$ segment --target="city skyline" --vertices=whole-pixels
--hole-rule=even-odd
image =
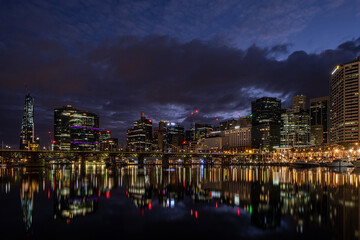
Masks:
[[[0,139],[7,145],[17,146],[26,85],[35,100],[35,132],[39,134],[40,140],[49,138],[47,132],[52,131],[52,109],[70,104],[77,108],[93,112],[101,116],[101,127],[111,131],[113,136],[124,140],[126,130],[143,110],[155,122],[165,119],[182,124],[187,128],[192,123],[190,112],[199,109],[198,122],[214,124],[221,121],[250,114],[250,103],[260,96],[277,97],[287,106],[291,106],[291,96],[303,94],[310,98],[328,96],[330,74],[335,65],[351,61],[360,54],[360,41],[359,34],[354,27],[360,23],[359,4],[349,2],[327,1],[317,2],[277,1],[271,4],[258,2],[232,2],[225,6],[215,0],[212,5],[199,0],[198,4],[186,3],[182,4],[157,1],[149,3],[145,1],[116,3],[109,1],[104,4],[82,5],[78,2],[60,5],[53,2],[20,2],[14,3],[2,3],[0,29],[5,35],[0,41],[0,81],[1,120]],[[340,30],[335,36],[333,32],[334,27]],[[252,15],[261,17],[253,19]]]

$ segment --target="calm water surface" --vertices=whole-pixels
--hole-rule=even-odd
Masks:
[[[67,239],[126,238],[131,237],[136,238],[155,237],[159,239],[199,237],[206,238],[240,237],[244,239],[359,239],[360,224],[359,191],[360,175],[351,169],[340,172],[324,168],[304,169],[294,169],[286,167],[256,167],[252,166],[214,167],[199,166],[162,168],[158,167],[137,167],[109,168],[99,165],[73,165],[73,166],[45,168],[9,168],[0,170],[0,239]]]

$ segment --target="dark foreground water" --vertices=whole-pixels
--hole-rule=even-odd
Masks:
[[[162,239],[199,237],[210,239],[232,237],[248,239],[358,239],[360,228],[359,187],[360,175],[353,171],[338,172],[324,168],[306,169],[293,169],[285,167],[252,167],[248,166],[218,167],[195,166],[189,167],[173,167],[165,169],[160,167],[129,167],[109,169],[100,165],[75,165],[64,167],[40,168],[13,168],[1,169],[0,182],[0,239],[104,239],[153,238]]]

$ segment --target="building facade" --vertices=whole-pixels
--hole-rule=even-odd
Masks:
[[[307,107],[306,109],[306,96],[302,95],[295,95],[297,96],[293,96],[292,101],[292,106],[293,110],[298,111],[302,111],[300,110],[306,111]]]
[[[298,111],[293,109],[285,109],[281,115],[281,122],[280,143],[280,147],[302,147],[310,145],[310,116],[307,111],[302,110]],[[294,108],[297,109],[299,108]]]
[[[337,66],[332,70],[330,81],[330,119],[331,123],[330,134],[330,143],[333,144],[357,142],[359,141],[359,125],[360,121],[359,116],[359,110],[360,106],[359,101],[360,64],[360,60],[358,58],[357,60]]]
[[[251,131],[252,138],[252,145],[254,148],[258,148],[262,150],[269,150],[280,145],[280,137],[281,115],[281,101],[275,98],[264,97],[252,102],[252,115],[251,113],[252,121],[252,133]]]
[[[127,147],[129,151],[141,152],[146,151],[151,151],[152,149],[152,121],[151,119],[147,119],[146,120],[145,115],[142,111],[140,120],[138,120],[134,122],[134,126],[127,131]]]
[[[323,97],[315,98],[310,99],[310,106],[311,128],[311,144],[314,145],[329,144],[330,141],[329,136],[329,132],[330,126],[329,128],[330,118],[330,101],[328,96]],[[322,131],[322,135],[319,134],[320,130],[321,127]]]
[[[235,126],[233,129],[226,130],[222,132],[223,140],[222,145],[223,143],[223,150],[231,151],[236,152],[240,152],[246,150],[250,148],[252,144],[251,137],[251,125],[248,125],[243,127],[239,126]]]
[[[97,148],[101,151],[113,151],[117,150],[118,143],[118,139],[116,138],[112,138],[111,135],[111,131],[99,131],[99,145],[98,143],[99,148]]]
[[[171,122],[167,123],[165,128],[166,136],[166,143],[165,143],[167,151],[178,152],[182,149],[183,143],[185,139],[184,126],[174,123],[169,123]]]
[[[54,150],[77,150],[81,151],[96,150],[99,143],[99,118],[96,114],[86,111],[78,110],[69,105],[54,110]]]

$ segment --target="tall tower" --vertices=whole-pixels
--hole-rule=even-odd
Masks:
[[[29,149],[30,151],[30,145],[35,142],[34,133],[34,98],[29,95],[31,94],[27,94],[25,99],[24,112],[22,120],[21,130],[20,137],[20,149]]]
[[[336,66],[331,73],[330,86],[330,119],[331,123],[330,134],[330,140],[331,144],[342,143],[359,142],[360,138],[359,130],[360,118],[359,112],[360,102],[359,93],[360,89],[359,85],[360,81],[360,60],[358,59],[351,62]]]

